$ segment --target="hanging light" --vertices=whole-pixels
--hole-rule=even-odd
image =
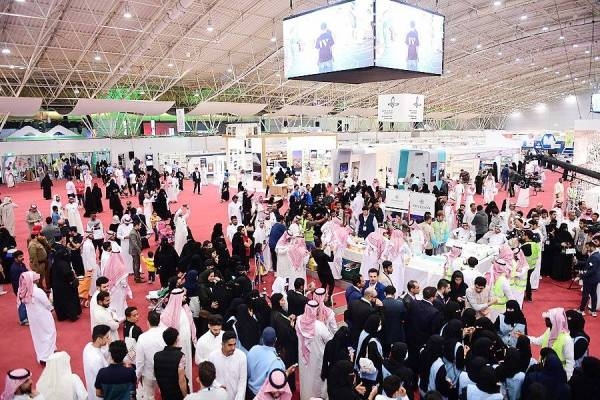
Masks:
[[[132,15],[130,11],[129,4],[130,3],[126,3],[125,5],[124,14],[123,12],[123,17],[127,19],[131,19],[132,17]]]
[[[7,47],[6,47],[1,50],[1,52],[2,54],[7,55],[11,54],[11,50]]]
[[[209,18],[207,28],[206,28],[208,32],[212,32],[214,31],[214,27],[213,27],[211,18]]]

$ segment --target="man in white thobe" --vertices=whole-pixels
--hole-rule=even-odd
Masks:
[[[86,231],[86,236],[82,244],[81,249],[81,255],[85,272],[85,276],[91,280],[90,286],[95,284],[96,279],[101,275],[98,275],[98,264],[96,258],[96,253],[93,241],[93,231]]]
[[[474,242],[475,238],[475,232],[470,229],[469,224],[465,221],[464,220],[460,227],[457,228],[452,231],[452,237],[457,240],[465,242]]]
[[[501,232],[501,226],[496,226],[493,231],[487,232],[482,238],[477,241],[478,244],[488,244],[491,246],[500,246],[507,243],[507,238],[505,234]]]
[[[160,320],[160,315],[155,311],[148,312],[148,330],[140,335],[137,340],[136,347],[136,373],[138,380],[141,380],[142,386],[142,396],[144,400],[154,400],[154,394],[157,387],[156,379],[154,373],[154,355],[158,352],[163,350],[166,345],[162,336],[165,328],[159,326]]]
[[[208,360],[214,364],[216,371],[216,380],[225,387],[227,394],[227,400],[244,400],[245,398],[247,383],[247,359],[245,354],[240,350],[236,348],[237,339],[235,333],[231,331],[228,331],[223,334],[221,348],[216,349],[209,355]]]
[[[119,322],[114,313],[110,308],[110,294],[107,292],[99,292],[96,298],[96,302],[98,306],[94,309],[92,324],[93,328],[94,328],[100,325],[107,325],[110,329],[109,335],[112,341],[119,340]]]
[[[332,339],[333,335],[326,326],[325,324],[317,319],[318,307],[318,303],[314,300],[310,300],[306,306],[304,314],[297,317],[296,328],[298,339],[300,386],[300,399],[321,398],[326,398],[327,394],[326,388],[326,384],[320,377],[324,351],[326,343]]]
[[[110,329],[107,325],[99,325],[94,328],[92,334],[92,342],[87,343],[83,351],[83,364],[86,387],[88,392],[88,400],[97,400],[95,385],[95,382],[97,374],[100,369],[108,366],[108,352],[106,351],[107,345],[111,342]]]
[[[242,221],[241,206],[241,205],[238,200],[238,195],[233,195],[232,200],[228,205],[228,217],[230,221],[233,216],[237,217],[237,221]]]
[[[202,362],[208,360],[209,355],[222,344],[222,338],[223,334],[222,327],[222,317],[217,314],[211,314],[208,319],[208,331],[199,338],[196,344],[195,362],[198,366]]]
[[[130,243],[129,242],[129,236],[133,227],[131,218],[129,214],[125,214],[122,218],[121,223],[118,228],[116,234],[117,238],[121,241],[121,250],[120,252],[127,267],[128,274],[133,274],[133,260],[129,252]]]
[[[32,338],[37,360],[39,362],[46,362],[47,358],[55,352],[56,348],[56,340],[57,334],[54,319],[51,311],[53,308],[44,291],[35,284],[41,279],[38,273],[31,271],[27,271],[22,273],[19,279],[19,286],[17,294],[20,302],[24,303],[26,307],[30,331]]]
[[[76,201],[76,198],[70,197],[68,202],[65,206],[65,210],[66,216],[70,226],[74,226],[77,227],[77,232],[83,235],[84,233],[83,225],[81,217],[79,211],[79,206]]]

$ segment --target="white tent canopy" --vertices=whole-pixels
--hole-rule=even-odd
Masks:
[[[224,102],[201,102],[187,114],[190,115],[199,115],[222,114],[229,114],[241,116],[249,116],[254,115],[263,110],[268,105],[265,103],[246,103]]]
[[[333,107],[321,106],[312,106],[290,105],[285,105],[284,107],[274,112],[265,116],[281,117],[292,116],[298,116],[317,117],[326,115],[333,111]]]
[[[101,99],[79,99],[76,105],[68,115],[86,115],[115,112],[124,112],[148,115],[159,115],[165,113],[174,105],[174,101],[158,101],[136,100],[123,100]]]
[[[32,116],[38,112],[41,106],[42,102],[42,98],[22,97],[0,97],[0,114],[8,114],[12,116]]]

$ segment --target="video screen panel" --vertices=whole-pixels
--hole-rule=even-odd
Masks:
[[[292,78],[374,66],[374,56],[373,45],[374,41],[373,22],[373,0],[351,0],[288,18],[283,21],[284,58],[285,62],[284,70],[286,78]]]
[[[376,45],[375,66],[394,69],[399,69],[437,75],[441,75],[443,70],[444,17],[440,15],[392,0],[376,0]]]

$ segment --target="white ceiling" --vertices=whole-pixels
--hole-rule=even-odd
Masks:
[[[126,98],[148,100],[175,101],[177,105],[191,108],[203,101],[266,103],[268,112],[273,112],[285,105],[329,107],[338,112],[348,108],[374,108],[378,93],[418,93],[426,95],[427,112],[454,115],[505,115],[516,110],[527,110],[539,102],[551,102],[575,92],[589,91],[599,67],[600,49],[592,32],[600,32],[600,25],[594,27],[592,15],[598,12],[598,2],[590,0],[425,0],[408,2],[446,15],[445,71],[444,76],[358,85],[289,81],[283,78],[281,23],[283,17],[326,4],[327,0],[293,0],[294,10],[287,0],[0,0],[0,96],[43,97],[43,106],[66,114],[79,98]],[[124,18],[127,10],[132,18]]]

